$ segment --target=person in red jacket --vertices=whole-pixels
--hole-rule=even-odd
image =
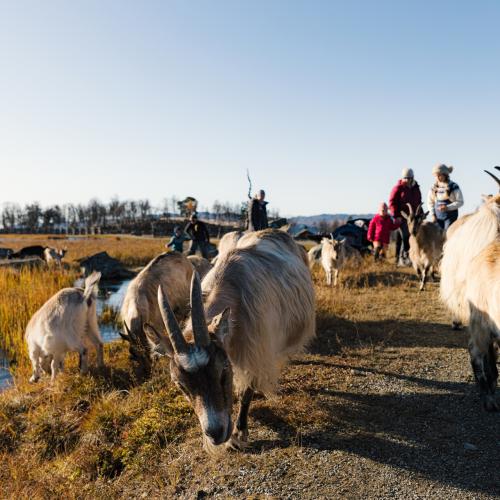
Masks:
[[[408,213],[408,202],[412,207],[415,213],[422,200],[419,184],[415,181],[413,170],[409,168],[404,168],[402,174],[401,178],[391,191],[389,199],[389,205],[390,211],[393,217],[401,220],[401,226],[397,234],[396,245],[396,265],[409,265],[408,257],[409,247],[409,232],[406,220],[401,218],[401,212]]]
[[[367,239],[373,243],[374,249],[374,257],[376,261],[381,257],[385,256],[390,240],[390,235],[392,231],[398,229],[401,225],[401,221],[400,219],[393,221],[388,212],[388,207],[386,203],[382,202],[379,207],[377,215],[371,220],[369,225]]]

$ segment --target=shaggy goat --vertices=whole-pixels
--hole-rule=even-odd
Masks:
[[[332,273],[333,275],[333,286],[336,286],[338,282],[338,276],[340,271],[344,266],[346,259],[346,249],[345,251],[346,240],[335,240],[332,236],[331,238],[322,238],[321,262],[326,275],[326,282],[328,286],[332,286]]]
[[[499,232],[500,216],[500,179],[488,172],[497,181],[499,191],[497,195],[487,197],[484,204],[474,213],[459,219],[460,224],[449,237],[445,245],[441,273],[441,298],[452,312],[454,328],[461,323],[469,325],[469,351],[471,363],[484,408],[490,412],[500,409],[494,398],[498,375],[495,343],[500,342],[500,249]]]
[[[193,266],[188,258],[181,253],[173,252],[165,252],[154,258],[130,283],[125,296],[121,310],[121,314],[125,331],[120,335],[130,343],[129,351],[138,379],[150,377],[152,366],[149,345],[143,330],[144,322],[159,330],[163,329],[163,323],[158,304],[157,295],[158,286],[161,284],[176,315],[180,319],[184,319],[188,313],[190,282],[193,271]]]
[[[196,255],[190,255],[187,257],[193,266],[193,267],[199,274],[201,281],[207,273],[211,270],[213,266],[210,261],[200,256]]]
[[[409,240],[410,244],[409,256],[417,275],[421,280],[419,290],[424,290],[429,273],[434,279],[434,273],[439,263],[442,253],[444,238],[443,232],[438,225],[424,220],[428,214],[423,212],[420,204],[415,214],[411,205],[407,203],[408,207],[408,213],[402,212],[401,214],[407,221],[410,236]]]
[[[66,288],[58,292],[43,305],[33,316],[28,323],[25,335],[33,371],[30,382],[38,382],[43,370],[48,371],[50,366],[52,382],[55,378],[59,370],[63,370],[65,354],[69,352],[78,352],[80,356],[80,368],[82,373],[86,373],[88,368],[86,344],[90,343],[96,348],[98,366],[103,366],[103,346],[98,327],[96,311],[96,287],[102,274],[95,272],[85,279],[85,288]]]
[[[238,242],[246,233],[242,231],[232,231],[225,234],[220,240],[217,248],[218,252],[217,256],[211,260],[214,265],[218,260],[222,259],[224,255],[237,246]]]
[[[58,250],[47,246],[44,250],[44,260],[49,266],[54,265],[61,267],[62,263],[62,260],[67,252],[66,248]]]
[[[314,291],[310,273],[301,250],[289,235],[280,231],[266,230],[248,234],[238,242],[238,246],[223,257],[203,281],[203,293],[206,297],[205,307],[202,302],[202,292],[197,274],[193,278],[191,292],[191,318],[183,334],[177,322],[164,292],[159,289],[159,299],[168,337],[151,328],[145,329],[156,354],[170,356],[170,368],[172,379],[191,402],[198,417],[207,447],[220,445],[229,441],[228,445],[235,448],[243,447],[248,438],[248,412],[255,390],[267,395],[274,393],[281,367],[291,355],[301,351],[315,333]],[[241,396],[239,412],[234,432],[231,421],[233,383],[237,393]]]

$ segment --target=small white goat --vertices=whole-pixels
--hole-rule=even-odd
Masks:
[[[45,262],[50,266],[52,265],[56,265],[60,268],[62,264],[62,260],[67,252],[67,248],[61,249],[55,249],[50,247],[46,247],[43,254]]]
[[[38,381],[42,373],[42,369],[48,372],[50,368],[52,382],[58,372],[64,369],[64,359],[67,352],[78,352],[80,357],[80,369],[82,373],[86,373],[88,369],[87,348],[86,344],[90,343],[97,349],[97,366],[103,366],[103,344],[100,335],[97,322],[96,306],[97,286],[101,276],[99,272],[93,272],[85,281],[85,288],[66,288],[61,290],[52,297],[33,315],[27,326],[25,336],[33,371],[30,381],[34,382]]]
[[[338,276],[340,271],[344,266],[346,258],[345,243],[346,239],[341,241],[337,240],[330,238],[322,238],[321,262],[326,275],[326,281],[328,286],[332,286],[332,273],[333,275],[333,286],[336,286],[338,282]]]

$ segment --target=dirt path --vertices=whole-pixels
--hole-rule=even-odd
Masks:
[[[318,283],[319,336],[308,354],[297,358],[285,371],[279,397],[272,401],[256,400],[251,411],[250,445],[246,453],[232,453],[216,459],[207,457],[201,449],[198,429],[193,429],[192,436],[172,455],[166,456],[158,472],[158,484],[138,485],[135,491],[154,496],[167,491],[189,498],[212,496],[270,496],[278,498],[494,498],[500,494],[500,415],[486,413],[481,409],[469,366],[465,334],[449,329],[447,315],[439,304],[436,284],[422,294],[417,293],[414,279],[405,272],[387,272],[367,272],[350,276],[344,288],[332,291]],[[120,480],[131,487],[131,478],[126,475]]]

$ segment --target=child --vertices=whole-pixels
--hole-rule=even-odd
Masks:
[[[174,250],[178,252],[183,253],[183,249],[184,241],[188,241],[190,239],[187,235],[182,233],[181,228],[177,225],[174,229],[174,234],[171,239],[169,243],[165,245],[168,249],[169,248],[173,247]]]
[[[394,222],[388,214],[388,207],[386,203],[382,202],[379,207],[377,215],[371,220],[369,225],[367,239],[373,243],[374,249],[374,257],[377,261],[380,257],[385,256],[390,239],[390,235],[393,230],[398,229],[401,225],[401,220],[397,218]]]

